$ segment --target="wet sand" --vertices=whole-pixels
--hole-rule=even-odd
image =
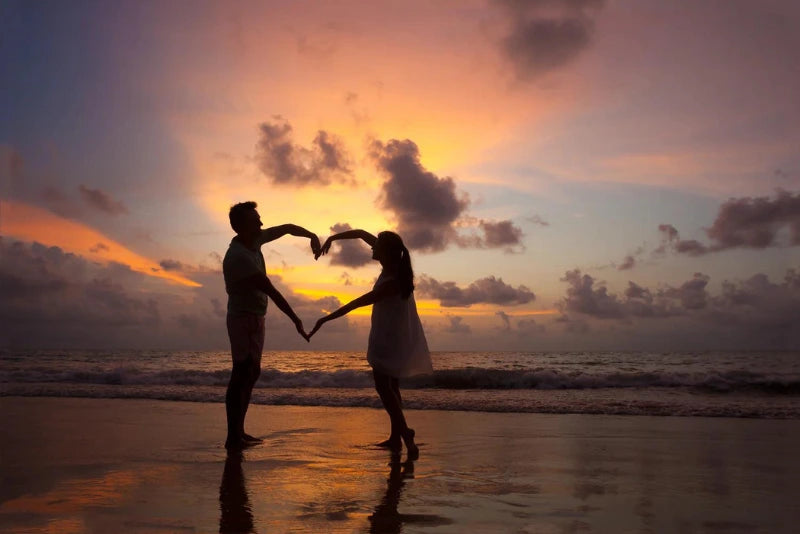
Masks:
[[[800,460],[797,454],[800,423],[793,421],[715,418],[477,413],[473,412],[409,411],[407,415],[418,436],[421,457],[413,463],[368,445],[385,437],[389,421],[381,411],[367,408],[324,408],[281,406],[252,406],[248,415],[249,431],[266,439],[263,444],[231,456],[224,451],[224,407],[220,404],[140,400],[2,397],[0,403],[0,531],[10,533],[343,532],[508,532],[513,533],[622,532],[797,532],[800,520],[795,501],[800,493]]]

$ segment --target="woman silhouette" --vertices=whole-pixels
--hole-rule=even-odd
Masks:
[[[367,359],[372,368],[375,387],[391,421],[391,430],[389,438],[378,444],[396,451],[401,450],[401,439],[405,444],[410,458],[418,457],[418,449],[414,441],[415,433],[407,424],[403,411],[398,379],[415,375],[432,373],[432,365],[427,343],[417,311],[413,295],[413,273],[409,252],[399,235],[388,231],[380,232],[377,237],[363,230],[349,230],[329,237],[321,248],[320,254],[326,254],[334,240],[360,238],[372,247],[374,259],[381,263],[382,270],[372,290],[318,320],[310,335],[314,334],[326,322],[342,316],[359,307],[373,305],[367,353]]]

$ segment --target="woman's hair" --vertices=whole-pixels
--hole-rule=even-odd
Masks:
[[[414,275],[409,252],[399,235],[390,231],[383,231],[378,234],[377,238],[387,246],[389,254],[399,256],[399,280],[401,288],[401,295],[403,299],[407,299],[415,288],[413,283]]]

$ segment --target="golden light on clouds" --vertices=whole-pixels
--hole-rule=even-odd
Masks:
[[[89,226],[60,216],[46,210],[19,202],[4,201],[0,218],[0,234],[27,241],[34,241],[49,246],[55,246],[90,260],[103,263],[114,262],[128,266],[133,271],[181,285],[200,288],[200,284],[178,274],[166,271],[155,262],[136,253]]]

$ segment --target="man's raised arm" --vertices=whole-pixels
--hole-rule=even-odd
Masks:
[[[320,243],[317,235],[300,226],[292,224],[284,224],[261,230],[261,232],[258,240],[260,245],[273,241],[288,234],[293,236],[306,237],[310,239],[310,244],[313,254],[318,255],[320,248]]]

